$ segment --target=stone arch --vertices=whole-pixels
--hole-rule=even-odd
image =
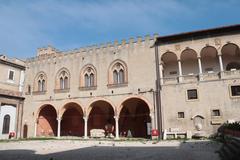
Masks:
[[[151,111],[151,106],[150,108],[149,103],[141,98],[137,97],[131,97],[133,98],[128,98],[121,103],[121,108],[119,116],[119,125],[120,135],[122,136],[131,137],[146,138],[150,138],[151,136],[151,130],[150,132],[151,124],[151,119],[150,115]]]
[[[41,111],[44,107],[49,106],[53,107],[57,114],[58,116],[58,109],[53,105],[55,104],[50,103],[46,103],[48,104],[41,104],[39,109],[36,110],[34,114],[35,116],[35,118],[36,122],[39,116],[40,111]]]
[[[113,126],[113,129],[115,129],[115,122],[114,118],[115,114],[115,108],[112,104],[107,101],[103,99],[97,99],[99,100],[94,100],[90,105],[87,110],[88,122],[88,127],[87,125],[88,130],[88,134],[90,134],[90,131],[93,129],[100,129],[105,130],[107,125],[108,127],[109,125]],[[114,133],[113,130],[112,133]]]
[[[182,52],[180,57],[182,66],[182,69],[183,75],[191,75],[198,74],[199,72],[198,66],[197,55],[196,51],[192,49],[188,48],[186,49]]]
[[[66,88],[64,89],[69,89],[70,87],[70,81],[71,77],[70,72],[67,68],[63,67],[60,69],[59,69],[55,77],[55,88],[57,89],[61,89],[61,87],[60,80],[61,76],[64,76],[64,79],[66,77],[67,78],[67,82],[68,82],[65,86]],[[65,74],[63,75],[61,74]]]
[[[51,105],[50,104],[46,104],[42,106],[41,106],[38,111],[37,118],[37,136],[56,136],[57,132],[57,112],[55,108]]]
[[[178,68],[177,55],[173,52],[165,52],[161,57],[161,61],[163,64],[163,76],[165,77],[176,76],[180,73],[178,73]]]
[[[114,79],[114,71],[116,70],[119,74],[120,76],[120,71],[124,72],[123,73],[122,77],[123,75],[122,81],[118,81],[117,84],[118,82],[121,83],[127,83],[128,81],[128,69],[127,65],[123,60],[117,59],[118,60],[114,60],[110,65],[108,69],[108,84],[111,84],[109,85],[116,83]]]
[[[74,102],[69,102],[65,104],[60,111],[61,123],[61,135],[64,136],[80,136],[80,137],[84,135],[84,122],[83,118],[84,114],[84,110],[82,108],[78,103]]]
[[[95,66],[91,64],[87,64],[83,66],[80,72],[80,83],[79,81],[80,87],[86,87],[85,82],[86,84],[85,79],[85,77],[84,77],[87,72],[89,71],[89,75],[90,74],[92,73],[94,76],[94,80],[92,85],[91,83],[91,87],[96,86],[97,86],[97,70]]]
[[[116,112],[116,107],[114,103],[108,99],[106,98],[100,97],[96,97],[98,98],[95,98],[89,101],[87,107],[85,111],[87,117],[88,115],[89,117],[89,113],[90,113],[92,108],[92,104],[98,101],[104,101],[110,104],[114,111],[114,115],[118,114]]]
[[[153,112],[154,108],[152,104],[153,103],[149,103],[151,102],[146,98],[142,96],[139,96],[136,95],[132,96],[128,96],[121,100],[120,104],[119,104],[117,109],[116,107],[116,114],[118,117],[123,107],[123,105],[122,104],[126,101],[130,99],[136,98],[134,99],[140,99],[146,103],[148,106],[151,114]]]
[[[45,81],[45,85],[44,88],[46,91],[47,87],[47,81],[48,83],[47,78],[47,74],[43,71],[39,71],[41,72],[38,72],[34,79],[33,90],[34,91],[40,91],[39,88],[38,80],[39,81],[40,79],[42,84],[43,80]],[[43,89],[42,91],[44,91]]]
[[[218,53],[216,48],[212,46],[205,46],[200,52],[200,54],[202,66],[203,73],[219,72],[218,71],[220,70],[218,57]]]
[[[71,108],[69,105],[70,104],[74,104],[76,108],[77,106],[78,110],[79,111],[83,112],[84,116],[85,114],[85,110],[83,106],[83,105],[76,101],[71,101],[69,102],[65,102],[65,103],[61,108],[59,111],[59,115],[57,115],[61,118],[65,111],[70,107]]]
[[[221,50],[223,65],[223,67],[227,70],[232,70],[239,69],[240,59],[240,49],[238,45],[234,43],[228,43],[224,45]],[[237,65],[232,65],[233,63],[234,61],[234,64],[239,64]],[[232,67],[236,67],[238,68],[230,68]]]

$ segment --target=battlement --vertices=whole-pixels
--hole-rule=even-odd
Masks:
[[[99,49],[99,50],[115,48],[123,48],[127,45],[130,46],[136,44],[136,45],[140,45],[145,44],[143,43],[149,44],[149,42],[156,40],[156,38],[160,35],[156,34],[152,35],[154,36],[147,35],[143,37],[141,36],[136,37],[138,38],[132,38],[132,37],[127,40],[125,39],[121,40],[121,42],[120,42],[117,40],[116,40],[112,42],[103,43],[96,45],[97,44],[84,47],[78,48],[72,50],[62,51],[61,53],[67,54],[72,53],[87,52],[91,50]]]
[[[140,46],[145,44],[148,45],[153,45],[154,42],[158,36],[158,34],[154,34],[153,36],[147,35],[143,37],[139,36],[136,38],[129,38],[128,40],[124,39],[120,42],[117,40],[116,40],[112,42],[103,43],[96,45],[97,44],[84,47],[72,49],[73,50],[60,51],[53,47],[54,46],[49,45],[46,47],[38,48],[37,51],[37,57],[29,58],[28,57],[27,61],[31,61],[37,58],[38,59],[44,59],[48,57],[53,55],[58,57],[59,56],[74,54],[86,52],[89,52],[95,50],[108,50],[112,51],[114,49],[118,49],[123,48],[127,46],[133,46],[138,45]]]
[[[38,48],[37,51],[37,56],[41,56],[55,54],[59,51],[58,50],[50,45],[46,46],[48,47]]]

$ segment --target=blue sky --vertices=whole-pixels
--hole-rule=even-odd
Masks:
[[[132,37],[143,36],[148,34],[152,35],[155,33],[162,35],[209,28],[240,23],[240,0],[147,0],[0,0],[0,53],[5,54],[11,57],[24,58],[36,56],[36,49],[50,44],[60,50],[65,50],[114,41],[116,39],[120,41]]]

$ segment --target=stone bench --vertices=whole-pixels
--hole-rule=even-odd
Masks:
[[[163,138],[165,141],[168,137],[168,135],[173,135],[175,140],[176,139],[177,139],[179,135],[184,135],[185,137],[185,138],[189,139],[193,136],[192,135],[191,131],[181,131],[177,128],[170,128],[168,132],[166,128],[164,131]]]
[[[105,136],[105,131],[102,129],[94,129],[90,130],[90,136],[93,138],[104,138]]]

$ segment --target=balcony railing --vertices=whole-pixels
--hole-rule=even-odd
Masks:
[[[221,72],[221,78],[224,79],[235,78],[239,78],[240,74],[240,70],[230,70],[232,71],[227,71]]]
[[[183,78],[183,82],[197,82],[199,80],[199,76],[194,74],[192,75],[186,75],[182,76]]]
[[[218,72],[210,72],[208,73],[204,73],[201,75],[200,76],[200,80],[205,81],[214,80],[218,80],[220,77],[220,73]]]
[[[178,77],[165,77],[162,79],[164,84],[174,84],[178,83]]]
[[[212,81],[221,79],[225,79],[240,78],[240,70],[230,70],[232,71],[216,72],[211,72],[200,74],[193,74],[180,76],[164,77],[161,80],[163,85],[171,84],[184,83],[188,83],[202,81]]]

